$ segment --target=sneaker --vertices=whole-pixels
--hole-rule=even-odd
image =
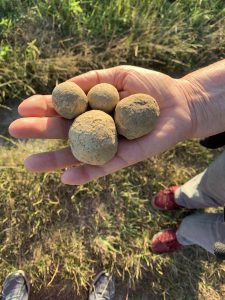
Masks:
[[[19,270],[12,273],[11,273],[7,276],[3,285],[2,298],[4,300],[27,300],[28,298],[30,289],[29,284],[26,278],[24,271],[20,270]]]
[[[153,208],[160,210],[172,210],[176,209],[183,208],[182,206],[178,205],[175,201],[175,194],[174,196],[175,191],[180,187],[178,186],[172,186],[158,192],[151,202]]]
[[[93,286],[90,291],[88,300],[113,300],[115,295],[115,282],[113,277],[109,276],[108,272],[102,271],[95,277],[93,284]]]
[[[183,247],[178,241],[176,235],[177,228],[172,228],[160,232],[154,235],[151,243],[153,252],[158,253],[166,253],[176,251],[182,248]]]

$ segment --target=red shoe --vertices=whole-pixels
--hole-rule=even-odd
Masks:
[[[179,205],[175,202],[175,197],[174,195],[175,191],[180,187],[178,186],[172,186],[158,192],[151,202],[153,208],[160,210],[172,210],[176,209],[183,208],[183,207]]]
[[[183,247],[178,241],[176,235],[177,228],[172,228],[160,232],[154,235],[151,243],[152,245],[152,251],[156,253],[166,253],[176,251],[182,248]]]

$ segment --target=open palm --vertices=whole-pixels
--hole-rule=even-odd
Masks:
[[[92,87],[99,83],[106,82],[113,85],[118,89],[121,98],[137,93],[145,93],[154,97],[158,102],[160,109],[160,116],[154,130],[149,134],[141,138],[131,141],[120,138],[117,155],[109,162],[102,166],[95,166],[82,164],[74,158],[69,148],[62,149],[57,151],[35,154],[27,158],[25,162],[26,167],[30,170],[38,172],[44,172],[59,169],[67,168],[62,175],[62,181],[67,184],[75,185],[79,184],[83,184],[99,177],[109,174],[127,166],[131,165],[168,149],[180,141],[192,136],[192,123],[189,108],[181,82],[161,73],[137,67],[127,66],[121,66],[103,70],[92,71],[70,79],[77,84],[86,92]],[[59,117],[53,108],[52,103],[51,95],[35,95],[23,101],[19,107],[19,113],[24,117],[13,122],[10,126],[9,130],[11,135],[15,137],[22,138],[67,139],[71,121]]]

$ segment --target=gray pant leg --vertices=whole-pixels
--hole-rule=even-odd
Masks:
[[[214,243],[217,242],[221,242],[225,243],[225,224],[223,221],[223,214],[217,213],[195,213],[195,214],[185,217],[176,233],[178,241],[183,245],[198,245],[203,248],[212,253],[213,253]]]
[[[196,176],[186,183],[179,188],[175,193],[175,198],[177,203],[187,208],[197,208],[216,207],[225,205],[225,150],[215,161],[211,163],[209,167],[202,173]]]

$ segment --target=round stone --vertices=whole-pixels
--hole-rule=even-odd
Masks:
[[[141,94],[135,94],[127,97],[121,100],[117,105],[115,111],[115,115],[114,117],[118,133],[130,140],[138,138],[143,136],[151,132],[154,128],[157,120],[159,116],[159,107],[155,99],[148,95],[139,93]]]
[[[70,81],[67,81],[60,84],[55,87],[52,93],[52,96],[53,106],[57,113],[63,117],[67,119],[72,119],[85,112],[87,108],[88,104],[87,96],[84,92],[79,86],[74,83]]]
[[[111,113],[112,112],[119,101],[119,94],[117,90],[113,85],[106,83],[96,84],[87,94],[89,104],[92,109],[101,110],[107,113]]]
[[[77,117],[73,123],[69,131],[69,140],[71,149],[73,154],[75,158],[84,163],[94,165],[102,165],[111,160],[115,155],[117,151],[118,142],[116,129],[114,121],[111,116],[99,110],[91,110]]]

